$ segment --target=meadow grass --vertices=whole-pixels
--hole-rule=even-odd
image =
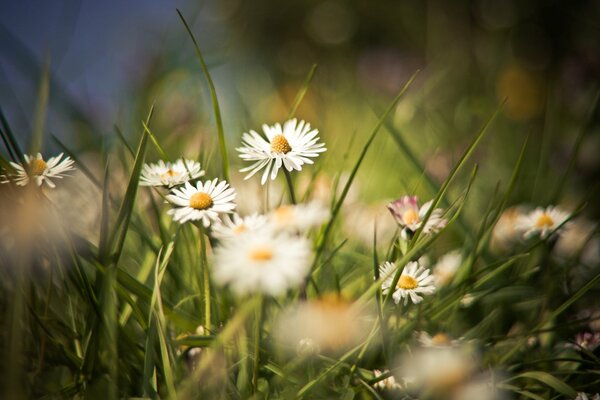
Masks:
[[[420,73],[413,74],[365,134],[356,135],[346,148],[323,132],[328,152],[300,171],[284,170],[280,177],[261,186],[255,211],[271,221],[279,211],[292,212],[287,234],[250,231],[247,242],[263,235],[286,246],[248,258],[257,263],[291,252],[279,269],[293,270],[292,247],[305,241],[310,257],[299,257],[305,273],[273,289],[264,273],[240,260],[237,274],[219,277],[226,240],[215,234],[215,220],[208,225],[201,218],[181,224],[175,218],[172,188],[139,186],[148,154],[173,163],[180,156],[152,126],[158,106],[151,105],[132,136],[116,127],[112,143],[99,149],[100,162],[91,163],[75,148],[54,136],[55,145],[73,160],[79,174],[55,181],[57,185],[87,183],[96,197],[96,219],[88,236],[73,228],[78,219],[68,219],[48,188],[32,184],[33,166],[23,157],[43,149],[50,76],[47,65],[42,74],[33,131],[25,152],[0,109],[0,132],[5,149],[0,164],[6,182],[2,186],[2,292],[2,390],[5,398],[306,398],[380,399],[385,398],[532,398],[571,398],[600,390],[598,334],[577,342],[576,334],[590,331],[599,314],[581,312],[597,291],[600,278],[596,264],[580,283],[571,282],[584,246],[597,234],[597,227],[578,239],[582,247],[566,263],[555,255],[563,233],[585,212],[586,196],[559,221],[533,220],[531,234],[510,219],[507,234],[499,235],[499,225],[515,207],[515,187],[524,180],[529,139],[515,145],[520,148],[511,173],[498,181],[494,190],[472,199],[484,159],[474,163],[473,157],[502,116],[503,101],[482,121],[443,180],[435,180],[390,117],[413,87]],[[387,134],[408,172],[431,197],[420,200],[415,210],[403,204],[414,194],[383,175],[380,179],[402,200],[401,211],[384,222],[377,216],[354,226],[371,238],[367,244],[343,225],[361,205],[349,198],[376,140]],[[207,85],[214,121],[209,133],[214,140],[197,157],[207,175],[191,181],[219,178],[231,183],[233,161],[227,152],[242,141],[227,143],[217,92],[198,42],[183,15],[179,13],[199,60],[198,83]],[[560,202],[580,149],[587,122],[583,121],[565,171],[536,207]],[[296,118],[318,68],[313,65],[288,108],[287,119]],[[322,175],[333,177],[327,185],[329,199],[320,206],[327,217],[309,221],[318,211],[307,206],[317,199],[317,179]],[[448,251],[451,243],[461,257],[445,276],[433,261]],[[260,174],[236,185],[238,206],[250,201],[242,186],[258,182]],[[31,181],[22,187],[15,183],[16,165],[23,166]],[[388,224],[395,228],[379,238],[377,224]],[[245,241],[230,250],[243,261]],[[428,273],[406,274],[415,261]],[[384,261],[393,263],[392,274],[382,275]],[[304,188],[299,183],[303,174],[312,182]],[[595,94],[590,110],[592,116],[598,99]],[[544,219],[555,215],[545,208]],[[419,207],[430,198],[430,208]]]

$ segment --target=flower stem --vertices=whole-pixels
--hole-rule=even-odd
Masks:
[[[255,323],[254,342],[254,361],[252,381],[252,392],[253,394],[257,392],[258,380],[259,376],[260,358],[260,343],[262,327],[263,318],[263,314],[264,300],[261,294],[257,296],[259,296],[257,304],[256,313]]]
[[[292,180],[290,172],[287,169],[283,168],[287,184],[289,191],[290,200],[292,204],[297,204]]]
[[[204,328],[209,332],[211,328],[211,303],[210,284],[208,266],[207,256],[206,251],[206,243],[205,232],[202,227],[200,230],[201,254],[201,260],[203,275],[203,289],[204,293],[205,315],[205,323]]]

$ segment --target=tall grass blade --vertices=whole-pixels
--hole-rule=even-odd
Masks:
[[[219,105],[215,88],[210,74],[194,35],[181,12],[177,8],[177,12],[187,31],[194,45],[197,56],[202,70],[209,87],[217,129],[219,145],[222,161],[222,168],[223,176],[226,181],[229,181],[229,164],[222,119]]]

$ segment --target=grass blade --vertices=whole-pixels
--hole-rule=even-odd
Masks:
[[[177,12],[185,27],[194,45],[196,53],[204,75],[209,87],[217,129],[220,150],[222,161],[222,168],[223,176],[226,181],[229,181],[229,164],[224,132],[222,118],[215,88],[210,74],[194,35],[181,12],[177,8]]]

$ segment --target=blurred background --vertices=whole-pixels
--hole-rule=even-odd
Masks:
[[[477,192],[488,193],[500,181],[507,182],[526,135],[530,135],[523,177],[517,187],[515,200],[536,203],[551,202],[557,179],[567,167],[578,134],[584,132],[580,151],[567,190],[560,191],[560,201],[572,207],[589,194],[600,168],[600,132],[595,104],[600,73],[600,1],[426,1],[275,1],[260,0],[105,2],[79,1],[30,1],[2,2],[0,17],[0,106],[24,146],[31,132],[44,64],[50,69],[50,84],[44,150],[50,155],[58,150],[50,135],[55,135],[77,153],[93,153],[116,142],[115,127],[121,129],[132,145],[138,141],[142,119],[153,102],[157,107],[152,129],[172,155],[199,158],[201,153],[217,156],[215,126],[208,92],[192,44],[175,10],[179,8],[195,32],[216,84],[230,150],[239,145],[242,132],[285,119],[293,100],[313,63],[319,67],[298,115],[319,129],[329,149],[323,161],[324,171],[349,170],[381,112],[417,68],[421,70],[416,83],[394,111],[385,132],[378,137],[358,178],[357,195],[362,201],[383,203],[407,191],[431,197],[434,183],[442,181],[468,143],[505,97],[508,101],[475,158],[481,166]],[[217,173],[219,162],[210,163]]]

